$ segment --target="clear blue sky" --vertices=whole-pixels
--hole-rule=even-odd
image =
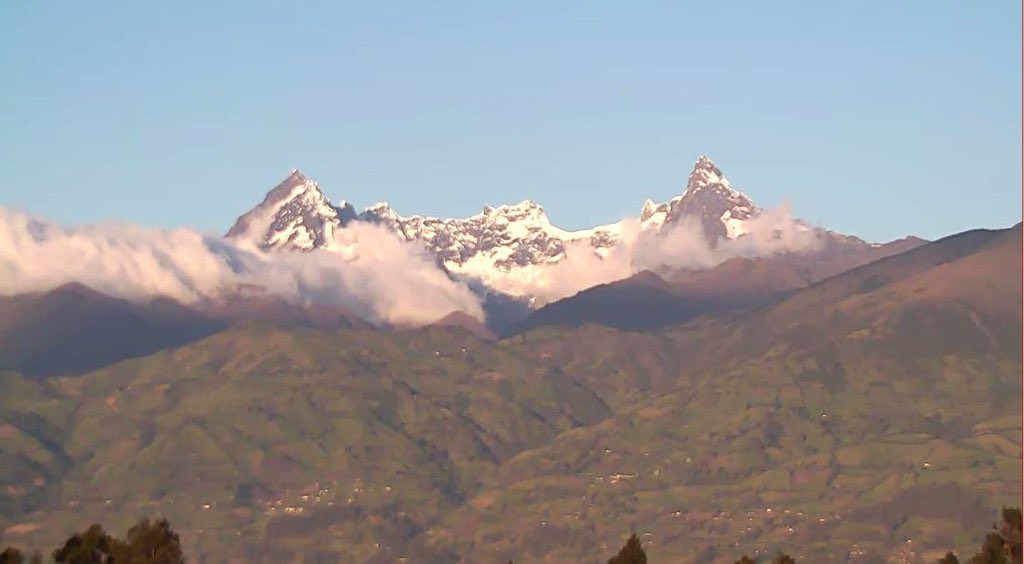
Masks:
[[[663,200],[679,193],[697,155],[709,154],[740,188],[765,207],[789,200],[797,216],[876,241],[912,233],[932,238],[973,227],[1011,225],[1021,218],[1021,13],[1018,1],[784,2],[369,2],[363,3],[209,2],[7,1],[0,4],[0,202],[73,224],[115,217],[153,226],[191,226],[221,233],[294,166],[318,180],[332,199],[348,199],[359,207],[387,199],[401,212],[451,216],[475,214],[481,206],[532,198],[542,203],[556,223],[573,229],[637,214],[645,197]]]

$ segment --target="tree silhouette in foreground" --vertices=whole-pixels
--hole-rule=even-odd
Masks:
[[[124,555],[129,558],[125,561],[134,564],[173,564],[184,562],[179,536],[171,530],[167,519],[163,518],[152,522],[147,519],[143,519],[129,530],[122,548]]]
[[[979,553],[969,560],[967,564],[1022,564],[1022,516],[1020,508],[1003,508],[1002,513],[1002,522],[997,526],[993,526],[994,531],[987,535],[982,545]]]
[[[128,531],[127,537],[123,540],[112,537],[103,530],[102,526],[95,524],[82,533],[76,533],[65,542],[64,546],[54,551],[52,555],[56,562],[64,564],[182,564],[185,560],[181,549],[179,536],[171,530],[167,519],[160,519],[152,522],[148,519],[142,519]]]
[[[14,547],[8,547],[1,552],[0,553],[0,564],[23,564],[26,562],[25,557],[21,550]],[[42,555],[38,552],[36,552],[26,561],[30,564],[41,564],[42,560]]]
[[[52,553],[52,557],[58,563],[81,564],[104,563],[114,561],[114,552],[118,541],[105,532],[101,525],[95,523],[82,533],[75,533],[65,542],[63,546]]]
[[[8,547],[1,552],[0,553],[0,564],[22,564],[24,557],[23,553],[19,550],[13,547]]]
[[[1,552],[0,553],[0,564],[25,564],[26,562],[29,564],[42,564],[42,555],[37,551],[26,561],[24,554],[18,549],[14,547],[8,547]]]
[[[608,564],[647,564],[647,556],[640,542],[635,533],[629,537],[626,543],[615,557],[608,560]]]
[[[987,535],[978,553],[969,560],[966,564],[1022,564],[1022,519],[1021,508],[1003,508],[1001,515],[1003,521],[998,525],[993,525],[994,530]],[[949,552],[940,560],[938,564],[961,564],[958,558],[953,552]]]
[[[1005,555],[1009,557],[1009,561],[1015,564],[1021,564],[1024,559],[1022,540],[1022,513],[1020,508],[1003,508],[1002,513],[1002,524],[997,528],[1003,544]]]

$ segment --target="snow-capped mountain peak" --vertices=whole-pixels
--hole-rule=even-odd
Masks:
[[[359,217],[364,220],[387,225],[405,239],[420,242],[439,257],[451,271],[483,276],[488,270],[507,271],[512,268],[556,261],[563,255],[565,242],[580,239],[590,239],[592,230],[577,232],[566,231],[553,225],[542,207],[532,200],[524,200],[516,204],[483,207],[480,213],[464,218],[445,219],[421,216],[401,216],[385,203],[376,204],[366,209]]]
[[[399,238],[421,246],[436,257],[450,273],[480,280],[485,286],[519,295],[540,276],[547,265],[559,262],[580,249],[590,250],[599,257],[607,257],[625,237],[635,237],[628,220],[576,231],[563,229],[553,223],[541,205],[529,198],[514,204],[483,207],[479,213],[468,217],[447,219],[416,215],[403,216],[383,200],[359,212],[347,201],[333,206],[316,183],[294,169],[257,207],[240,217],[227,236],[267,249],[330,250],[353,255],[357,243],[345,228],[352,222],[372,223],[391,229]],[[710,158],[701,155],[689,175],[685,191],[667,202],[645,201],[640,211],[639,226],[643,232],[661,233],[680,221],[698,221],[712,245],[721,238],[734,239],[751,230],[747,221],[761,213],[748,197],[736,189]]]
[[[324,194],[317,183],[309,179],[297,169],[293,169],[285,179],[268,193],[260,204],[239,218],[227,233],[226,237],[248,242],[262,248],[286,247],[295,249],[308,250],[328,246],[332,239],[334,230],[340,228],[344,222],[343,218],[353,218],[355,214],[351,205],[345,202],[337,209]]]
[[[719,184],[729,189],[732,189],[731,184],[721,171],[708,156],[700,155],[689,175],[686,189],[684,195],[711,185]]]
[[[324,197],[317,183],[309,179],[298,169],[292,169],[283,181],[281,182],[266,195],[263,204],[272,204],[303,195],[307,195],[314,198]]]
[[[746,195],[734,188],[728,179],[710,158],[702,155],[698,159],[689,175],[686,188],[682,196],[671,201],[666,223],[674,223],[685,217],[698,218],[703,226],[705,235],[711,242],[723,237],[732,239],[744,234],[743,222],[761,213],[760,209]]]

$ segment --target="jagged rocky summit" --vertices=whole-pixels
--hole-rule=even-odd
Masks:
[[[269,192],[261,203],[240,217],[228,232],[226,237],[265,249],[349,251],[354,243],[342,235],[354,221],[385,226],[402,239],[423,245],[450,273],[478,281],[489,287],[516,294],[515,289],[540,276],[543,267],[564,260],[571,246],[585,246],[601,257],[607,256],[623,238],[628,230],[659,233],[685,221],[693,221],[700,225],[709,243],[740,238],[750,233],[751,221],[764,213],[748,196],[736,189],[710,158],[701,155],[690,173],[683,194],[659,204],[649,199],[643,204],[638,217],[581,230],[569,231],[557,227],[538,203],[528,200],[511,205],[485,206],[480,213],[466,218],[441,218],[417,215],[403,216],[382,201],[359,212],[346,200],[334,205],[323,193],[319,185],[296,170]],[[848,238],[858,245],[868,245],[857,238]]]

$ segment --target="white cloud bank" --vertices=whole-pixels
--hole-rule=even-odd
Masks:
[[[565,258],[557,263],[542,265],[521,274],[493,279],[492,283],[497,289],[511,293],[536,296],[543,302],[558,300],[599,284],[621,280],[644,270],[705,269],[736,257],[756,258],[782,253],[798,253],[818,250],[824,244],[820,234],[793,219],[787,205],[762,213],[744,222],[744,235],[735,239],[720,239],[716,245],[709,244],[699,219],[684,219],[678,223],[657,229],[643,229],[637,219],[625,219],[620,222],[621,234],[618,242],[604,258],[597,256],[586,240],[568,246]]]
[[[234,291],[242,285],[255,285],[298,304],[341,307],[374,323],[417,325],[433,322],[456,310],[483,320],[481,298],[461,282],[451,280],[422,246],[401,240],[385,227],[357,221],[332,234],[334,252],[263,251],[237,241],[202,234],[190,229],[160,230],[119,222],[69,227],[0,206],[0,296],[48,290],[70,282],[80,282],[103,293],[136,301],[164,295],[187,304],[197,304]],[[813,251],[822,245],[819,235],[794,221],[786,207],[765,212],[743,224],[747,235],[710,245],[698,221],[686,221],[658,230],[642,229],[638,220],[623,220],[620,241],[603,259],[584,241],[568,246],[565,260],[490,279],[493,288],[514,294],[537,296],[541,302],[550,302],[602,283],[623,279],[643,270],[708,268],[734,257],[759,257],[777,253]]]
[[[0,206],[0,294],[6,295],[47,290],[76,281],[103,293],[132,300],[142,300],[156,296],[167,296],[191,305],[232,292],[241,285],[256,285],[299,304],[340,306],[374,323],[428,324],[458,309],[482,320],[481,301],[463,284],[450,280],[427,253],[416,246],[400,240],[385,228],[361,223],[344,230],[345,240],[358,250],[345,258],[333,253],[265,252],[187,229],[163,230],[116,222],[69,227]]]

